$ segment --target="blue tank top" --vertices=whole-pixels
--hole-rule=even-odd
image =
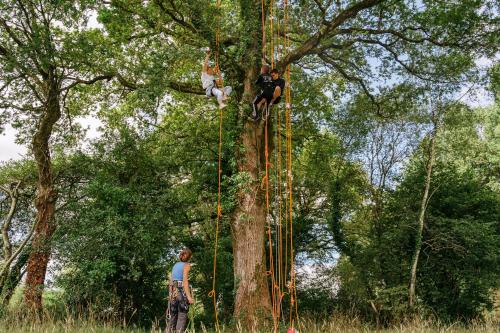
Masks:
[[[173,266],[172,271],[172,280],[175,281],[182,281],[183,279],[183,274],[184,266],[188,263],[182,262],[178,262]]]

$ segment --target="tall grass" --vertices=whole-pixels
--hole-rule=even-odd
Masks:
[[[89,311],[76,314],[64,305],[58,292],[53,291],[44,293],[44,299],[45,309],[42,315],[42,319],[28,317],[23,310],[21,293],[18,289],[9,307],[0,318],[0,333],[92,333],[164,333],[164,322],[160,325],[159,321],[151,323],[151,328],[147,329],[135,327],[127,324],[127,320],[120,321],[111,319],[105,320]],[[486,320],[473,322],[466,325],[462,323],[445,324],[436,321],[419,318],[403,321],[393,326],[378,330],[370,323],[365,322],[358,317],[338,313],[326,319],[318,319],[311,316],[302,320],[298,326],[299,333],[419,333],[500,333],[500,311],[486,315]],[[213,323],[201,323],[195,328],[193,324],[194,320],[202,311],[199,306],[194,306],[190,312],[190,321],[188,333],[216,333],[212,328]],[[240,324],[229,326],[221,326],[221,333],[258,333],[255,331],[247,332],[242,329]],[[286,333],[288,328],[282,325],[279,332]],[[267,333],[273,330],[266,330]]]
[[[388,333],[470,333],[500,333],[500,323],[498,318],[492,317],[480,322],[476,322],[466,325],[460,323],[450,324],[444,324],[422,319],[416,319],[408,321],[377,331],[373,325],[362,322],[358,318],[341,315],[337,315],[325,320],[316,320],[312,318],[303,320],[298,327],[301,333],[369,333],[373,332]],[[9,312],[0,321],[0,332],[19,333],[64,333],[68,332],[85,333],[89,332],[96,333],[163,333],[162,327],[159,327],[158,323],[152,323],[152,329],[128,327],[124,323],[116,322],[102,322],[95,319],[90,315],[86,314],[84,318],[77,318],[68,315],[66,319],[58,319],[51,317],[49,313],[44,313],[43,320],[38,320],[31,319],[19,313]],[[244,331],[239,324],[233,327],[222,327],[222,333],[257,333]],[[214,333],[213,329],[207,329],[202,323],[201,328],[191,329],[187,333]],[[281,327],[280,333],[287,333],[287,327]]]
[[[303,320],[300,326],[301,332],[306,333],[323,333],[327,332],[338,333],[367,333],[371,332],[392,333],[467,333],[471,332],[484,333],[496,333],[500,332],[500,322],[493,317],[481,322],[477,321],[466,325],[462,323],[445,324],[433,321],[422,319],[415,319],[403,322],[397,325],[382,329],[378,331],[373,325],[362,322],[356,318],[351,318],[340,315],[335,316],[328,320],[318,321],[311,319]]]

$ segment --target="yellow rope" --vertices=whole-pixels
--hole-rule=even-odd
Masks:
[[[274,22],[273,12],[274,0],[271,0],[270,3],[270,54],[271,64],[271,68],[274,69],[275,65],[275,61],[274,54],[275,50],[274,49],[274,37],[273,20]]]
[[[296,286],[296,280],[295,265],[293,245],[293,183],[292,160],[292,140],[291,117],[291,91],[290,86],[291,80],[290,69],[290,65],[287,65],[286,70],[286,81],[287,81],[285,94],[286,110],[286,127],[287,149],[287,162],[288,206],[288,215],[290,235],[289,239],[290,245],[290,276],[289,291],[291,299],[290,300],[290,327],[294,328],[295,324],[294,319],[294,315],[297,322],[298,322],[298,310]],[[287,33],[288,7],[288,0],[285,0],[284,5],[284,18],[283,22],[284,38],[284,42],[285,50],[288,50],[290,43]]]
[[[216,274],[217,258],[218,246],[219,224],[222,217],[221,196],[221,183],[222,167],[221,163],[222,153],[222,128],[223,120],[222,109],[220,109],[219,116],[219,134],[218,157],[218,186],[217,209],[216,229],[215,236],[213,267],[212,289],[207,295],[212,298],[213,302],[216,325],[216,331],[220,333],[220,328],[219,324],[217,306],[216,281]],[[216,4],[219,11],[219,15],[217,20],[216,41],[215,64],[215,69],[218,73],[222,84],[222,77],[220,73],[219,62],[220,33],[220,16],[221,0],[217,0]]]

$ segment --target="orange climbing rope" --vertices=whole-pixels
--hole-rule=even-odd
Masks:
[[[223,120],[222,109],[220,109],[219,116],[219,133],[218,156],[218,185],[217,208],[217,213],[215,237],[214,253],[213,266],[212,289],[209,293],[208,296],[212,298],[213,302],[217,333],[220,331],[218,316],[217,306],[216,283],[216,274],[217,258],[218,244],[219,224],[222,217],[221,194],[222,158],[222,130]],[[215,61],[215,69],[218,73],[221,81],[222,81],[222,77],[220,73],[219,60],[220,34],[220,16],[221,0],[217,0],[216,4],[219,11],[219,14],[217,19],[216,42],[216,51],[214,55]]]
[[[269,268],[268,274],[271,278],[271,286],[272,284],[271,292],[272,296],[273,318],[273,322],[276,333],[278,326],[277,315],[276,292],[275,284],[276,286],[275,278],[274,263],[272,243],[272,239],[271,226],[269,218],[268,219],[270,209],[269,198],[269,160],[268,127],[268,117],[266,117],[264,128],[265,136],[265,158],[266,162],[265,169],[265,180],[266,202],[266,212],[267,228],[269,251]]]
[[[217,0],[216,4],[218,11],[217,22],[216,35],[215,37],[216,51],[214,55],[215,61],[215,72],[220,73],[219,61],[219,57],[220,37],[220,16],[221,0]]]
[[[275,236],[276,240],[276,260],[274,260],[273,249],[273,240],[269,215],[270,210],[269,195],[269,157],[268,116],[265,120],[265,159],[266,167],[265,172],[266,210],[267,230],[269,246],[269,269],[267,273],[271,279],[271,288],[273,313],[274,332],[278,331],[282,308],[282,300],[286,294],[283,288],[287,287],[290,298],[289,321],[290,328],[294,329],[299,320],[298,313],[295,264],[293,242],[293,210],[292,143],[291,112],[290,65],[287,65],[285,73],[286,84],[285,93],[285,106],[286,158],[285,215],[285,251],[283,255],[283,230],[282,226],[283,208],[282,176],[281,172],[282,164],[281,158],[282,154],[281,137],[281,116],[279,107],[277,113],[277,134],[276,177],[277,217]],[[274,27],[274,0],[270,0],[269,15],[269,27],[270,35],[269,39],[271,68],[276,66],[276,56],[281,56],[279,47],[281,31],[280,30],[279,15],[277,15],[277,44],[275,44]],[[288,0],[284,0],[282,52],[282,57],[289,50],[290,42],[287,33],[288,7]],[[262,59],[266,58],[266,33],[264,0],[261,0],[262,14],[263,51]],[[286,283],[288,271],[288,257],[290,262],[290,279]],[[278,48],[277,53],[274,48]]]
[[[265,7],[264,0],[261,0],[261,11],[262,37],[262,58],[264,62],[265,60],[266,50],[265,48],[266,42],[266,38],[265,19]]]
[[[290,280],[289,284],[290,304],[290,327],[293,329],[295,325],[299,321],[298,312],[295,265],[293,245],[293,197],[292,193],[293,187],[292,160],[292,139],[291,116],[291,92],[290,85],[291,79],[289,63],[286,68],[286,82],[287,80],[285,91],[286,125],[287,151],[287,164],[288,202],[288,213],[290,241]],[[284,32],[284,42],[285,50],[289,50],[290,42],[287,33],[288,7],[288,0],[284,0],[284,19],[283,26]]]
[[[277,332],[278,328],[278,324],[277,313],[278,311],[276,299],[276,278],[274,270],[274,266],[273,245],[271,229],[271,223],[269,219],[269,206],[270,208],[269,199],[269,142],[268,131],[269,125],[268,120],[269,114],[266,115],[264,125],[264,139],[265,151],[266,167],[265,165],[266,174],[264,178],[265,182],[266,200],[266,210],[267,230],[269,250],[269,269],[267,273],[271,278],[271,296],[273,311],[273,316],[274,332]],[[264,8],[264,0],[262,0],[261,3],[262,29],[263,59],[265,59],[265,40],[266,32]],[[271,29],[271,40],[273,39]]]
[[[270,53],[271,67],[273,70],[275,66],[274,47],[274,34],[273,23],[274,19],[273,12],[274,0],[270,0]]]
[[[271,287],[273,314],[274,332],[278,332],[282,301],[285,295],[284,290],[287,286],[290,297],[290,327],[294,328],[299,319],[298,314],[295,267],[293,244],[293,238],[292,153],[291,106],[290,71],[290,65],[286,66],[285,77],[287,82],[285,90],[286,172],[286,184],[282,184],[282,167],[281,114],[279,108],[277,112],[277,151],[276,164],[277,170],[276,175],[278,203],[278,220],[276,230],[276,270],[279,278],[276,280],[274,265],[273,244],[270,218],[269,170],[270,166],[269,157],[269,139],[268,132],[269,128],[268,117],[265,118],[265,172],[266,210],[267,230],[269,246],[269,269],[266,273],[271,277]],[[220,110],[219,123],[218,170],[218,185],[217,212],[213,269],[212,289],[209,294],[213,301],[217,332],[220,332],[217,308],[216,275],[219,226],[222,216],[221,196],[222,156],[222,110]],[[277,18],[277,44],[274,40],[274,0],[270,0],[270,52],[271,68],[275,67],[275,56],[280,56],[280,27],[279,18]],[[219,78],[222,80],[219,64],[219,57],[221,20],[220,16],[221,0],[217,0],[216,4],[219,11],[216,33],[215,71],[219,74]],[[283,31],[283,45],[281,51],[281,57],[289,50],[290,41],[287,35],[288,5],[288,0],[284,0]],[[262,57],[265,62],[266,50],[265,0],[261,0],[262,38]],[[283,206],[285,206],[285,252],[283,256]],[[290,261],[290,279],[287,284],[288,264],[288,257]],[[285,185],[285,193],[286,199],[283,205],[283,185]],[[284,266],[281,259],[285,260]]]
[[[276,234],[277,259],[278,281],[278,294],[277,299],[278,317],[278,321],[280,320],[282,312],[282,302],[285,295],[284,290],[286,269],[284,271],[283,259],[285,260],[285,266],[286,264],[286,252],[283,258],[283,203],[282,196],[283,196],[282,185],[282,158],[281,121],[281,107],[278,107],[276,121],[276,140],[277,144],[276,159],[276,179],[277,189],[276,193],[277,199],[277,213]],[[280,28],[279,11],[276,14],[277,31],[276,54],[276,58],[280,58]],[[274,56],[271,60],[274,62]]]

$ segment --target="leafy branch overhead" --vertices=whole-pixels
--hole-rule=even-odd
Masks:
[[[430,2],[365,0],[361,1],[305,1],[290,10],[287,32],[292,46],[276,64],[282,70],[289,64],[312,64],[315,69],[329,68],[341,78],[357,86],[369,96],[379,111],[381,101],[376,98],[377,90],[375,83],[381,80],[394,79],[398,80],[414,79],[422,82],[464,84],[472,73],[475,59],[481,56],[493,56],[498,44],[498,22],[493,1],[453,4],[443,0]],[[132,40],[143,46],[150,45],[153,39],[159,38],[160,43],[184,59],[173,57],[162,60],[169,77],[177,79],[166,81],[165,86],[178,91],[196,93],[197,78],[193,75],[178,75],[176,68],[186,65],[192,72],[199,72],[200,48],[213,45],[215,38],[213,29],[220,14],[222,27],[221,42],[221,63],[231,81],[237,84],[244,63],[250,59],[244,59],[244,53],[234,48],[247,48],[247,32],[261,33],[261,26],[240,26],[237,21],[242,11],[251,10],[251,1],[243,1],[239,4],[229,3],[223,6],[220,13],[209,1],[156,1],[145,4],[133,4],[117,1],[108,3],[100,16],[105,26],[118,38],[128,43]],[[135,28],[124,28],[116,23],[116,18],[125,19],[135,23]],[[276,17],[283,19],[278,6]],[[282,29],[277,35],[283,37]]]

